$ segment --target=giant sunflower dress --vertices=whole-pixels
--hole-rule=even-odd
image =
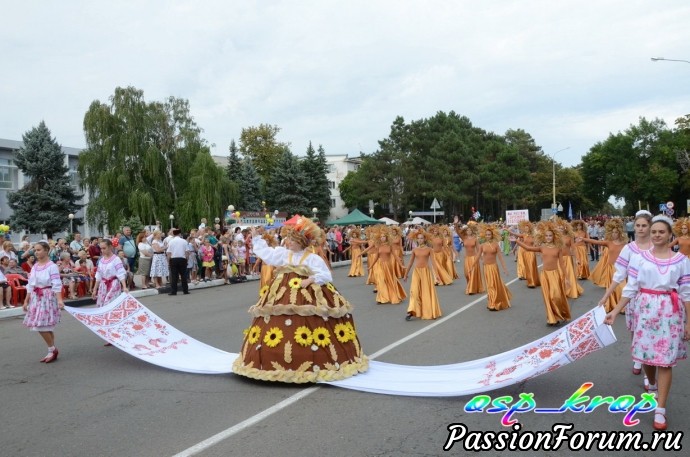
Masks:
[[[281,247],[269,248],[263,239],[256,239],[253,251],[265,262],[276,267],[275,276],[271,284],[261,289],[259,301],[248,312],[254,317],[251,326],[246,330],[240,354],[233,364],[233,372],[255,379],[295,383],[340,380],[368,370],[368,359],[361,349],[351,312],[352,306],[331,283],[332,276],[323,259],[309,251],[293,252]],[[301,288],[301,280],[313,277],[316,281],[305,288]]]

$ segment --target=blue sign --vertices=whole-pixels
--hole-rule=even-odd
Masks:
[[[667,211],[667,205],[665,203],[661,203],[660,205],[659,203],[659,210],[660,212],[664,212]]]
[[[557,214],[558,210],[556,207],[553,207],[551,210],[553,214]]]

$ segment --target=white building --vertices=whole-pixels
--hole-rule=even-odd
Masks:
[[[348,208],[344,206],[344,203],[340,195],[339,189],[339,185],[348,173],[357,170],[363,161],[358,157],[351,158],[346,154],[327,154],[326,158],[328,165],[327,179],[328,179],[331,196],[331,206],[329,220],[334,220],[343,217],[349,213]]]
[[[0,138],[0,221],[9,225],[9,221],[13,212],[8,203],[8,194],[22,188],[26,184],[26,179],[22,172],[17,167],[14,160],[17,151],[23,147],[23,142]],[[77,174],[78,157],[82,149],[67,147],[62,147],[62,151],[65,155],[65,165],[67,166],[72,186],[80,193],[78,173]],[[79,231],[86,236],[97,235],[96,230],[85,223],[81,225],[73,224],[74,231]],[[74,214],[75,219],[84,219],[84,207]],[[19,242],[20,234],[12,231],[12,241]],[[83,200],[78,202],[84,205],[88,204],[88,196],[84,195]],[[65,213],[65,220],[69,221],[69,215]],[[40,238],[38,233],[33,238]]]

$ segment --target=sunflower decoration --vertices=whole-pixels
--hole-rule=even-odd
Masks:
[[[259,341],[260,337],[261,331],[259,326],[253,326],[248,330],[247,341],[251,344],[253,344]]]
[[[313,342],[317,345],[322,347],[326,347],[331,343],[330,336],[330,332],[326,328],[322,327],[318,327],[313,330],[312,334]]]
[[[269,347],[276,347],[280,343],[283,338],[283,334],[282,330],[277,327],[270,328],[266,333],[263,339],[264,344]]]
[[[337,293],[337,291],[334,285],[330,282],[326,284],[327,289],[333,293]]]
[[[269,289],[269,284],[262,286],[260,290],[259,291],[259,297],[262,298],[265,296]]]
[[[288,283],[289,287],[292,289],[298,289],[301,287],[302,279],[297,277],[293,277],[295,278],[290,279]]]
[[[310,346],[313,342],[313,338],[311,330],[305,326],[300,326],[295,330],[294,338],[295,342],[299,344],[304,347]]]
[[[686,236],[690,235],[690,218],[678,218],[673,227],[673,232],[676,237],[684,236],[681,229],[685,226],[689,231],[684,235]],[[609,230],[608,229],[609,221],[606,225],[606,233],[608,234]],[[627,232],[623,231],[621,232],[624,234]],[[622,220],[621,223],[622,226]]]
[[[342,343],[346,343],[354,338],[354,334],[351,332],[351,328],[346,324],[340,323],[335,326],[334,330],[335,334],[337,340]]]

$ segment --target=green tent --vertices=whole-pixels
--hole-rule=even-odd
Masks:
[[[350,225],[368,225],[381,224],[382,222],[376,219],[370,217],[366,215],[357,209],[352,211],[352,212],[340,219],[326,222],[326,225],[332,226],[333,225],[339,225],[343,226]]]

